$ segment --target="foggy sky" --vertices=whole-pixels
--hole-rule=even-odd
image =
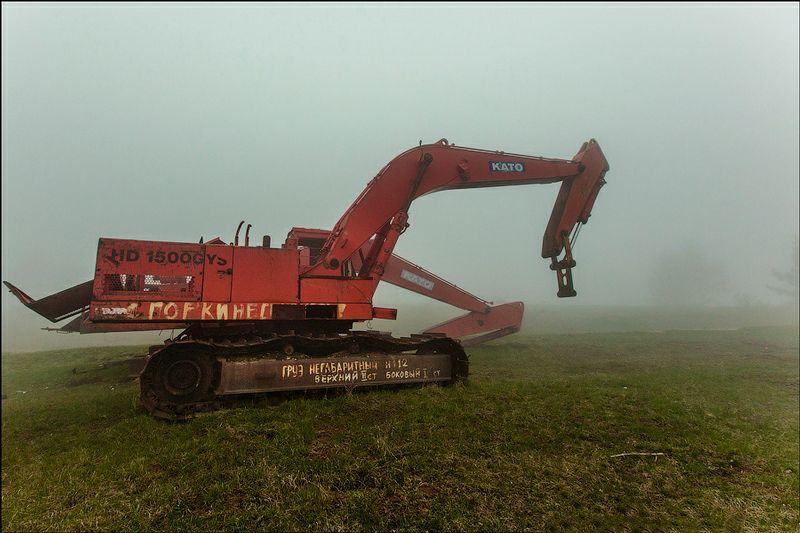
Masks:
[[[663,258],[691,248],[719,268],[728,288],[709,297],[709,304],[732,304],[736,297],[777,304],[771,269],[788,269],[798,224],[799,169],[798,4],[691,7],[687,6],[435,5],[377,6],[186,5],[2,4],[2,276],[37,298],[92,278],[98,237],[194,242],[218,236],[230,241],[240,219],[251,222],[256,240],[268,233],[279,244],[292,226],[330,228],[380,168],[403,150],[444,137],[458,145],[570,159],[587,139],[597,138],[612,168],[575,250],[575,300],[556,299],[556,278],[540,255],[541,243],[558,184],[442,192],[418,200],[411,206],[409,228],[394,251],[487,300],[566,305],[589,304],[637,305],[652,301],[652,275]],[[37,328],[50,324],[26,309],[3,289],[3,337],[14,333],[9,316],[22,316]],[[399,307],[420,297],[381,286],[375,304]]]

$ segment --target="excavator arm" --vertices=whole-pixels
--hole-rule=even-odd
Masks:
[[[387,263],[382,280],[391,284],[468,311],[468,313],[427,328],[421,332],[425,334],[440,334],[459,339],[463,346],[472,346],[518,332],[520,328],[524,312],[524,303],[517,302],[495,305],[474,295],[409,261],[393,254]]]
[[[421,334],[438,334],[460,339],[463,346],[471,346],[520,331],[524,310],[524,303],[518,302],[496,305],[478,297],[413,263],[393,253],[387,262],[381,281],[394,285],[467,311],[468,313],[424,329]],[[355,268],[360,269],[360,254],[357,254],[353,262]],[[362,249],[369,248],[372,243],[366,243]]]
[[[400,154],[380,171],[335,225],[316,262],[302,273],[300,277],[341,277],[343,265],[369,240],[374,239],[358,271],[358,277],[378,280],[383,274],[398,238],[408,226],[408,210],[414,199],[442,190],[563,182],[543,238],[542,257],[551,259],[551,269],[558,271],[559,297],[576,295],[572,285],[571,268],[575,266],[570,247],[569,238],[578,223],[586,223],[609,166],[598,144],[593,140],[585,143],[572,160],[552,159],[453,146],[443,139],[436,143],[420,146]],[[557,258],[564,251],[564,258]]]

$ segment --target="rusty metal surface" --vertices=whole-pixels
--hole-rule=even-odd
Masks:
[[[92,301],[114,301],[123,300],[146,301],[201,301],[204,265],[213,261],[205,252],[205,247],[199,244],[102,238],[99,240]]]
[[[93,281],[91,280],[35,301],[20,289],[8,282],[3,282],[9,289],[24,305],[52,322],[56,322],[78,314],[89,305],[92,294]]]
[[[400,338],[364,332],[351,332],[347,334],[321,336],[277,335],[265,339],[259,336],[207,339],[183,337],[167,342],[161,347],[153,347],[139,378],[141,405],[155,417],[170,420],[185,420],[200,412],[217,409],[222,398],[238,394],[329,388],[340,388],[433,382],[450,383],[468,376],[469,359],[459,342],[444,337],[421,335],[410,338]]]
[[[471,346],[517,332],[521,327],[522,318],[524,313],[524,305],[521,301],[489,307],[485,312],[471,312],[465,315],[449,320],[426,329],[423,333],[427,334],[434,333],[443,334],[449,337],[460,338],[465,346]]]
[[[339,387],[370,386],[392,384],[447,381],[453,376],[449,354],[424,355],[405,355],[373,354],[369,355],[328,358],[311,358],[278,360],[268,359],[249,361],[232,361],[222,360],[221,380],[215,394],[221,395]]]
[[[519,331],[519,327],[512,326],[493,331],[488,333],[467,338],[462,341],[462,345],[465,347],[469,347],[476,346],[489,341],[513,334]]]

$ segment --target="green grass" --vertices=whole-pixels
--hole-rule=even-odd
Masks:
[[[159,423],[136,406],[137,387],[126,379],[126,367],[109,364],[145,350],[141,348],[97,348],[2,355],[2,525],[2,530],[373,530],[402,529],[516,530],[798,530],[799,524],[798,329],[792,327],[712,331],[683,331],[513,337],[470,350],[472,375],[467,386],[365,391],[324,397],[261,398],[181,424]],[[610,457],[622,452],[662,452],[663,456]]]

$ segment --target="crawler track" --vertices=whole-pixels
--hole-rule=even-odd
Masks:
[[[154,417],[170,420],[185,420],[193,417],[196,413],[218,409],[222,398],[233,395],[283,391],[389,385],[411,383],[450,383],[468,376],[468,358],[460,343],[450,338],[431,335],[415,335],[404,339],[368,332],[351,332],[346,334],[317,337],[294,335],[274,335],[269,338],[254,337],[238,339],[201,339],[185,338],[170,342],[152,351],[140,376],[140,403]]]

